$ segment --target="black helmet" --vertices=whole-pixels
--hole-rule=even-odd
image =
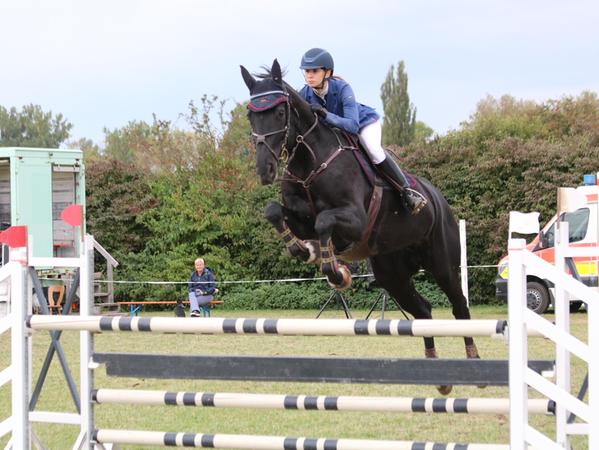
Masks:
[[[302,57],[301,62],[300,69],[304,70],[307,69],[317,69],[322,68],[326,70],[334,70],[334,62],[331,54],[327,51],[323,49],[319,48],[312,48],[305,53]]]

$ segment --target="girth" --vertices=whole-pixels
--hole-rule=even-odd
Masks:
[[[351,261],[354,260],[360,260],[369,256],[370,251],[369,242],[380,208],[382,200],[383,188],[382,180],[376,177],[375,183],[369,204],[367,215],[367,225],[362,235],[361,239],[357,244],[353,245],[348,249],[340,253],[339,256],[343,259]]]

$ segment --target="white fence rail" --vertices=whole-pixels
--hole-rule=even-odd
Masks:
[[[565,272],[565,256],[598,256],[598,249],[568,247],[568,224],[562,222],[557,240],[555,267],[526,250],[524,239],[511,239],[509,243],[509,282],[508,286],[510,338],[510,440],[511,450],[525,450],[529,445],[545,449],[570,449],[570,436],[574,434],[588,434],[589,450],[599,450],[599,430],[596,422],[599,418],[599,404],[596,389],[599,384],[599,360],[594,351],[599,343],[599,324],[598,320],[599,294],[597,290],[584,285]],[[528,358],[528,329],[534,329],[555,343],[556,359],[556,379],[554,383],[530,371],[526,365]],[[527,309],[526,273],[530,268],[555,284],[555,324]],[[528,395],[529,387],[556,401],[556,439],[551,439],[528,424]],[[587,344],[570,334],[569,301],[566,293],[573,294],[587,304],[588,318],[588,339]],[[589,388],[588,399],[586,403],[571,393],[571,353],[588,363]],[[587,424],[568,424],[568,416],[573,413]]]

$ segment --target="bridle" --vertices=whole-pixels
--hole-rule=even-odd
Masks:
[[[262,134],[257,133],[252,130],[251,134],[254,140],[254,145],[264,144],[269,151],[276,160],[287,160],[286,142],[287,143],[290,126],[290,111],[289,94],[282,90],[274,90],[252,95],[250,98],[250,103],[248,103],[248,109],[254,112],[262,112],[273,108],[281,102],[280,99],[283,98],[286,105],[286,124],[284,128],[272,131]],[[267,141],[266,138],[282,133],[285,133],[281,150],[278,156],[276,153]],[[279,94],[278,98],[271,102],[267,102],[263,108],[255,104],[270,96],[276,95]]]
[[[318,117],[314,113],[314,122],[305,133],[296,135],[295,144],[289,151],[288,146],[289,134],[291,126],[291,110],[297,115],[299,115],[298,111],[292,106],[289,97],[289,93],[284,90],[274,90],[251,95],[248,107],[251,111],[259,113],[272,108],[279,104],[284,102],[286,106],[286,124],[284,128],[268,132],[262,134],[252,131],[252,135],[255,145],[264,144],[276,161],[282,161],[285,165],[285,170],[287,173],[287,167],[295,155],[296,151],[300,144],[304,145],[308,150],[314,161],[316,158],[314,152],[310,145],[305,141],[305,137],[309,135],[317,126],[318,122]],[[278,155],[265,138],[285,132],[285,135]],[[280,95],[270,102],[265,102],[264,107],[260,108],[260,100],[269,97],[269,96]]]
[[[297,176],[289,171],[289,166],[294,157],[299,146],[303,145],[309,152],[314,162],[316,162],[316,157],[313,149],[305,139],[318,126],[318,116],[314,112],[314,123],[302,134],[296,134],[295,144],[291,150],[287,150],[291,123],[291,110],[299,117],[297,109],[291,104],[289,93],[284,90],[276,90],[259,93],[252,95],[248,104],[248,109],[253,112],[260,113],[271,109],[284,102],[286,106],[286,124],[284,128],[260,134],[251,130],[255,145],[263,144],[277,161],[282,161],[284,165],[283,170],[285,176],[275,180],[279,182],[291,182],[300,184],[305,191],[313,214],[316,215],[316,210],[310,187],[314,180],[326,170],[335,158],[345,150],[358,151],[357,144],[351,145],[343,145],[337,131],[333,131],[338,143],[337,149],[332,152],[325,161],[311,170],[307,177],[303,178]],[[281,149],[278,155],[265,138],[285,132]]]
[[[337,131],[333,131],[338,143],[337,149],[330,154],[326,160],[316,167],[304,178],[298,177],[289,170],[289,166],[294,157],[299,146],[303,145],[308,151],[313,161],[316,162],[316,154],[310,145],[305,139],[318,126],[318,116],[314,112],[314,121],[304,134],[296,134],[295,144],[291,150],[287,150],[291,123],[291,110],[299,117],[297,109],[291,104],[289,93],[284,89],[264,92],[252,95],[248,107],[251,111],[259,113],[273,108],[284,101],[286,105],[286,124],[284,128],[260,134],[252,131],[252,136],[256,145],[263,144],[277,161],[283,161],[284,177],[277,177],[276,181],[298,183],[303,187],[309,200],[312,210],[316,211],[310,190],[311,183],[327,169],[334,159],[345,150],[357,151],[357,145],[343,145]],[[265,139],[281,133],[285,133],[279,156]]]

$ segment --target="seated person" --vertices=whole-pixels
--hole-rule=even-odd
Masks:
[[[210,316],[209,302],[213,300],[213,295],[216,290],[215,280],[213,274],[209,268],[205,266],[205,262],[203,258],[197,258],[194,263],[195,269],[191,274],[188,284],[188,296],[191,311],[190,316],[195,317],[200,317],[200,307],[204,317]]]

